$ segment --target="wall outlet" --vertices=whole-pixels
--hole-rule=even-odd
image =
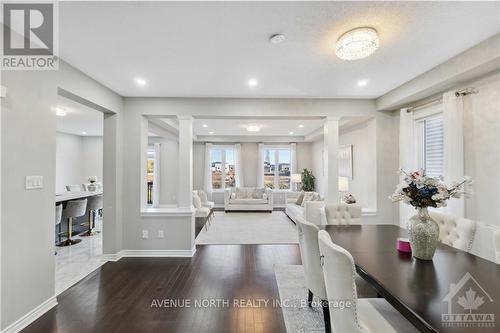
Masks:
[[[158,238],[164,238],[164,230],[158,230]]]
[[[142,230],[142,239],[147,239],[149,238],[149,234],[148,230]]]
[[[39,189],[43,188],[43,176],[26,176],[25,181],[25,188],[26,190]]]

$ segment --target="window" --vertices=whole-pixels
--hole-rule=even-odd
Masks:
[[[264,186],[273,189],[290,189],[291,163],[291,152],[289,148],[272,148],[264,150]]]
[[[437,113],[421,118],[416,121],[418,158],[418,162],[419,168],[424,169],[427,175],[433,177],[442,177],[444,173],[444,149],[443,136],[444,132],[443,127],[443,118],[442,113]]]
[[[211,150],[211,167],[212,189],[216,190],[221,189],[235,187],[235,154],[233,148],[216,148]]]

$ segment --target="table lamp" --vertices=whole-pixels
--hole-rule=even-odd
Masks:
[[[291,182],[295,184],[295,191],[299,190],[298,189],[298,184],[302,182],[301,175],[302,174],[292,174],[291,177]]]

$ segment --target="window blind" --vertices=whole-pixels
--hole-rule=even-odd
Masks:
[[[443,119],[442,115],[430,118],[424,120],[424,167],[427,175],[434,177],[442,177],[444,170],[444,151],[443,136],[444,132],[443,127]]]

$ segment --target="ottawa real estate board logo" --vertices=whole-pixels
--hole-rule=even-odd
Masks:
[[[495,314],[494,301],[471,274],[467,272],[457,284],[451,284],[449,293],[444,297],[443,302],[447,302],[447,313],[442,314],[442,327],[469,328],[490,328],[495,327]]]
[[[20,2],[2,1],[1,8],[2,12],[1,16],[3,20],[2,49],[1,70],[54,70],[58,69],[58,65],[57,6],[57,2],[35,2]]]

